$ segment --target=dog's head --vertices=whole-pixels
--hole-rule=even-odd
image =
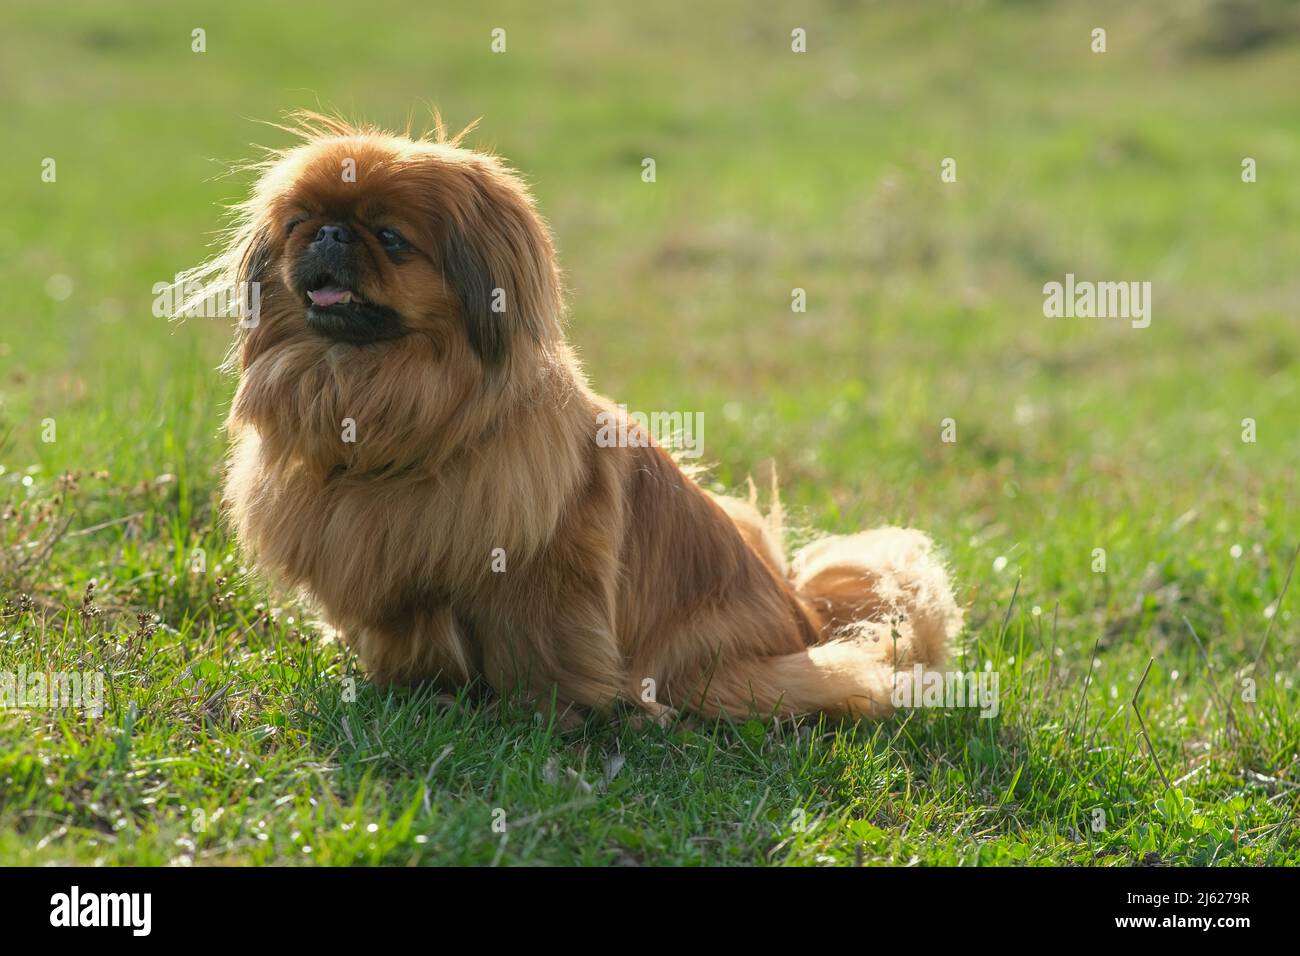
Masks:
[[[441,135],[417,140],[310,114],[298,119],[303,144],[273,154],[263,165],[251,198],[239,207],[241,219],[231,247],[222,259],[225,279],[256,290],[258,309],[246,320],[237,349],[242,385],[231,417],[264,428],[340,428],[336,416],[389,415],[432,420],[469,395],[504,385],[538,362],[538,352],[559,338],[562,301],[550,236],[522,180],[495,157],[465,149]],[[304,393],[314,386],[331,394],[315,397]]]

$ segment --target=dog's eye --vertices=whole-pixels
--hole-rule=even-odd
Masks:
[[[379,228],[375,233],[376,237],[387,250],[392,251],[396,251],[405,247],[406,243],[402,236],[394,229],[387,227]]]
[[[299,217],[292,220],[286,225],[285,234],[287,236],[291,235],[296,228],[306,220],[306,217]]]

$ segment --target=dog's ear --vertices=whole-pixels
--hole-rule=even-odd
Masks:
[[[443,245],[443,276],[455,292],[461,307],[465,331],[471,346],[486,367],[495,368],[504,363],[509,353],[510,337],[506,324],[507,294],[494,278],[485,256],[466,238],[463,228],[454,224],[449,227]]]
[[[497,368],[508,362],[517,336],[523,334],[538,342],[558,336],[562,306],[559,278],[549,231],[535,210],[526,186],[515,174],[493,158],[477,157],[466,169],[469,181],[463,186],[442,238],[442,274],[458,298],[469,343],[487,368]]]
[[[261,313],[263,285],[272,265],[275,252],[270,230],[256,219],[244,218],[232,232],[230,241],[215,257],[178,275],[174,288],[176,292],[174,318],[205,313],[215,300],[234,307],[225,314],[238,320],[238,331],[224,365],[228,371],[246,365],[250,355],[249,331],[258,327]]]
[[[242,244],[234,255],[234,276],[237,284],[256,282],[263,282],[267,269],[271,262],[273,252],[269,228],[264,226],[251,229],[242,239]]]
[[[243,225],[224,254],[216,263],[219,267],[216,280],[227,294],[237,297],[238,332],[225,364],[228,369],[247,367],[258,348],[259,336],[266,296],[271,294],[268,278],[274,265],[275,249],[270,225],[253,221]]]

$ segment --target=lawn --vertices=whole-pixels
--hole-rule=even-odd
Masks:
[[[0,96],[9,147],[0,152],[0,432],[0,673],[102,673],[104,710],[0,707],[0,864],[1300,864],[1300,582],[1286,583],[1300,539],[1300,231],[1299,19],[1268,0],[1126,3],[806,3],[782,12],[738,0],[710,4],[480,3],[463,12],[414,2],[141,4],[14,2],[0,36]],[[152,288],[211,253],[221,213],[250,183],[238,164],[289,138],[264,122],[305,106],[400,127],[432,105],[525,171],[555,232],[570,291],[569,329],[595,385],[634,409],[702,412],[711,485],[730,489],[777,469],[796,539],[894,522],[930,530],[950,565],[969,621],[953,666],[998,673],[999,714],[923,707],[879,723],[760,722],[639,729],[595,719],[565,731],[511,700],[376,689],[313,623],[310,609],[244,567],[221,522],[217,487],[232,380],[218,370],[234,331],[222,320],[155,318]],[[1069,275],[1153,284],[1151,322],[1043,316],[1043,285]],[[791,51],[793,29],[806,29],[807,53]],[[1094,27],[1106,29],[1106,53],[1092,52]]]

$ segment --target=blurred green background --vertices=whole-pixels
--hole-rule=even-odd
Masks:
[[[1174,752],[1217,727],[1207,688],[1180,685],[1201,660],[1182,619],[1208,638],[1223,673],[1250,664],[1270,614],[1278,614],[1259,677],[1290,701],[1298,643],[1295,611],[1275,605],[1298,534],[1296,476],[1300,463],[1300,109],[1300,13],[1294,3],[1208,0],[1138,4],[1045,2],[587,3],[240,3],[8,3],[0,36],[0,94],[7,147],[0,151],[0,415],[9,434],[3,480],[13,501],[39,492],[67,469],[108,472],[70,499],[73,529],[142,516],[60,545],[46,568],[7,583],[74,602],[92,576],[134,610],[191,608],[193,587],[157,569],[180,569],[193,546],[226,548],[213,513],[221,420],[234,383],[216,371],[233,334],[223,321],[153,318],[151,288],[213,252],[222,206],[243,196],[249,179],[231,168],[289,137],[264,123],[297,108],[319,108],[391,126],[424,125],[435,104],[453,129],[481,119],[468,143],[500,152],[527,175],[554,230],[571,294],[570,331],[596,387],[635,409],[704,412],[704,451],[724,487],[777,466],[798,532],[907,522],[931,530],[951,561],[977,645],[999,624],[1019,580],[1017,615],[1060,605],[1058,652],[1080,680],[1095,642],[1110,669],[1102,693],[1122,705],[1152,655]],[[1070,272],[1082,279],[1153,282],[1153,323],[1142,331],[1116,319],[1044,319],[1042,286]],[[1289,702],[1267,747],[1229,760],[1294,777],[1295,723]],[[1077,696],[1045,702],[1040,727],[1072,712]],[[791,29],[806,29],[807,53],[791,52]],[[943,158],[957,160],[957,182],[940,182]],[[1107,549],[1107,574],[1092,573],[1093,549]],[[1258,442],[1242,443],[1242,419],[1257,421]],[[791,312],[793,288],[807,290],[807,312]],[[642,158],[656,159],[657,181],[641,181]],[[1257,161],[1258,182],[1242,182],[1243,158]],[[1093,28],[1106,29],[1106,53],[1091,52]],[[492,29],[506,30],[506,53],[491,52]],[[41,182],[43,159],[57,161],[57,182]],[[206,53],[191,52],[193,29],[206,30]],[[939,440],[946,418],[956,420],[957,442]],[[57,422],[57,441],[41,442],[42,421]]]
[[[217,408],[230,385],[211,374],[231,336],[215,321],[172,326],[151,317],[152,286],[209,254],[221,204],[240,198],[248,180],[227,170],[287,136],[258,122],[317,105],[384,124],[421,123],[435,103],[454,127],[482,117],[472,143],[500,151],[529,176],[556,233],[572,294],[572,334],[598,387],[637,408],[702,410],[727,482],[772,456],[805,503],[836,507],[850,523],[902,517],[985,526],[998,510],[1022,528],[1051,520],[1065,480],[1076,480],[1089,497],[1176,516],[1203,493],[1201,479],[1216,462],[1225,489],[1295,472],[1297,325],[1297,60],[1294,36],[1223,52],[1217,11],[1274,4],[848,3],[797,5],[780,14],[748,4],[661,6],[482,4],[467,12],[377,1],[361,9],[310,4],[20,4],[9,7],[0,63],[9,144],[2,154],[5,403],[17,451],[47,467],[215,461]],[[1041,285],[1070,273],[1094,279],[1146,279],[1154,282],[1154,323],[1144,331],[1106,320],[1044,320]],[[57,417],[70,440],[41,447],[33,419]],[[1258,419],[1260,444],[1241,447],[1241,418]],[[67,299],[51,299],[46,280],[60,274],[72,280]],[[942,418],[958,419],[956,447],[936,441]],[[1089,51],[1094,24],[1108,28],[1108,52]],[[939,182],[941,158],[957,159],[958,183]],[[807,29],[808,53],[790,52],[791,27]],[[791,314],[791,288],[807,289],[808,313]],[[1241,183],[1240,161],[1256,158],[1260,182]],[[507,53],[490,52],[490,30],[507,29]],[[207,30],[207,53],[190,52],[193,28]],[[57,160],[57,183],[40,182],[43,158]],[[658,162],[657,183],[640,181],[645,156]],[[936,483],[934,474],[956,464],[961,477]],[[170,430],[176,449],[155,444]]]

